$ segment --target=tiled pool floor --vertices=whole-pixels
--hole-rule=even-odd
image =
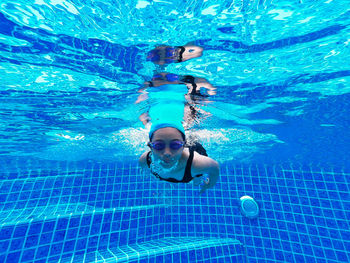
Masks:
[[[219,183],[203,195],[199,195],[199,188],[191,184],[173,185],[155,180],[147,174],[142,174],[136,163],[119,165],[95,165],[79,172],[68,171],[64,173],[46,170],[50,176],[45,177],[43,171],[30,171],[18,174],[17,179],[15,173],[3,174],[0,180],[0,262],[12,263],[17,262],[148,262],[246,262],[300,262],[334,263],[349,262],[350,240],[350,172],[342,171],[288,167],[251,167],[222,165]],[[250,195],[258,202],[261,212],[257,219],[250,220],[241,215],[237,206],[237,200],[244,195]]]

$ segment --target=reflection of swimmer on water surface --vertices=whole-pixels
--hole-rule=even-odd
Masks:
[[[188,92],[187,94],[192,95],[197,95],[201,97],[207,97],[207,95],[201,93],[201,88],[206,89],[206,93],[209,95],[216,95],[216,88],[209,83],[206,79],[202,78],[195,77],[188,75],[182,76],[170,73],[163,72],[155,74],[150,81],[146,81],[144,88],[139,90],[140,93],[147,90],[147,88],[152,87],[158,87],[161,92],[161,86],[169,84],[184,84],[187,86]],[[147,93],[142,93],[139,97],[136,103],[138,103],[147,99]]]
[[[175,99],[170,95],[169,91],[179,91],[183,90],[184,84],[187,88],[187,91],[184,91],[183,95],[186,101],[183,115],[185,120],[186,128],[187,128],[212,115],[200,108],[202,105],[212,102],[206,98],[210,96],[201,93],[201,88],[207,89],[207,94],[212,95],[216,95],[216,88],[211,85],[206,79],[194,77],[189,75],[182,76],[170,73],[163,72],[154,75],[151,81],[145,82],[145,87],[138,92],[142,92],[135,103],[139,103],[148,99],[152,95],[157,92],[161,92],[171,100]],[[142,113],[140,119],[145,126],[150,120],[148,113]]]
[[[142,154],[139,160],[140,167],[149,168],[152,174],[160,180],[176,183],[188,183],[193,181],[197,184],[202,180],[199,178],[205,174],[209,175],[207,181],[202,185],[201,192],[202,193],[216,184],[219,176],[219,164],[214,160],[208,157],[205,150],[202,145],[197,142],[190,144],[186,142],[186,138],[183,126],[180,122],[169,122],[167,123],[158,121],[152,124],[149,134],[149,141],[148,145],[151,150]]]
[[[154,75],[151,81],[145,82],[145,86],[152,87],[158,87],[167,84],[186,84],[189,90],[189,94],[194,95],[206,96],[199,92],[201,88],[207,89],[207,93],[210,95],[215,95],[216,93],[216,88],[209,83],[206,79],[197,77],[194,77],[190,75],[186,75],[182,76],[170,73],[164,72],[162,72]]]
[[[193,58],[196,58],[202,56],[203,50],[201,47],[194,45],[187,44],[183,46],[169,46],[163,45],[159,46],[147,53],[147,60],[159,65],[160,65],[183,62]]]

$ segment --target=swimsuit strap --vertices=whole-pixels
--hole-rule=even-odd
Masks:
[[[191,175],[191,167],[194,155],[194,150],[190,149],[190,155],[188,159],[186,164],[184,176],[182,180],[178,180],[174,178],[163,178],[157,173],[151,170],[151,173],[157,178],[161,180],[170,182],[175,183],[186,183],[190,182],[193,178]],[[147,164],[149,168],[152,161],[150,155],[151,151],[150,150],[147,154],[146,159]],[[200,175],[195,176],[198,177],[202,175]]]
[[[178,62],[182,62],[183,57],[182,57],[185,50],[185,47],[181,46],[176,47],[180,49],[179,55]]]
[[[194,151],[193,149],[189,149],[190,153],[189,157],[186,164],[184,176],[182,180],[182,182],[188,183],[189,182],[193,179],[193,178],[191,174],[191,168],[193,160],[194,155]]]
[[[150,165],[152,161],[150,155],[151,151],[150,150],[147,154],[146,159],[147,164],[150,169]]]

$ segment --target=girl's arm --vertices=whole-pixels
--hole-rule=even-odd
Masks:
[[[209,179],[209,182],[208,182],[202,186],[200,193],[204,193],[207,189],[214,187],[218,180],[220,172],[220,168],[218,162],[208,157],[195,153],[195,157],[193,163],[193,170],[194,174],[207,174]]]

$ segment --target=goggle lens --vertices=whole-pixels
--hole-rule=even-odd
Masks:
[[[180,141],[172,141],[169,146],[170,148],[174,150],[178,150],[182,147],[184,146],[184,142]]]

